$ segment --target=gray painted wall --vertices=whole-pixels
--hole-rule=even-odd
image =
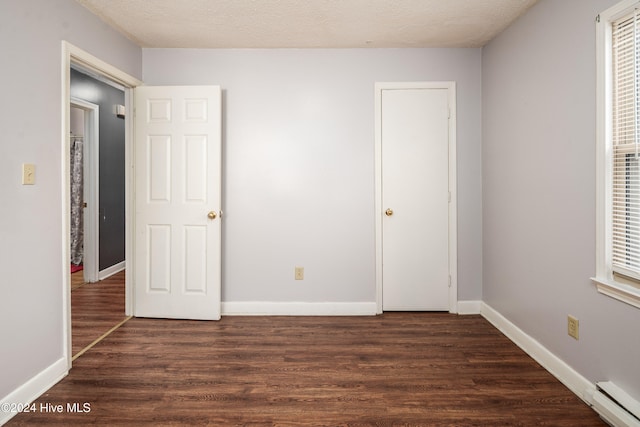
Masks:
[[[611,380],[640,400],[640,312],[635,308],[597,293],[589,278],[595,275],[595,17],[617,0],[542,0],[513,25],[484,48],[482,53],[483,129],[483,257],[484,261],[483,296],[485,301],[591,381]],[[575,315],[580,320],[580,341],[567,336],[567,314]]]
[[[116,116],[115,111],[115,105],[125,105],[124,91],[115,88],[86,75],[76,70],[71,70],[71,81],[70,92],[71,96],[99,105],[99,270],[104,270],[125,260],[125,120]]]
[[[480,115],[481,102],[480,49],[204,50],[166,49],[143,49],[144,82],[150,85],[220,84],[224,92],[224,218],[223,301],[375,302],[374,199],[374,82],[379,81],[423,81],[453,80],[457,82],[458,129],[459,297],[463,300],[482,299]],[[305,266],[305,281],[293,281],[295,265]]]
[[[374,296],[373,212],[373,85],[374,81],[451,80],[458,81],[459,293],[462,300],[483,299],[590,380],[613,380],[639,399],[640,390],[638,310],[597,293],[588,278],[594,274],[595,188],[595,15],[616,0],[543,0],[485,48],[464,50],[311,50],[247,51],[149,50],[142,51],[71,0],[0,1],[0,50],[11,67],[1,67],[0,73],[6,82],[0,116],[3,135],[0,145],[0,300],[0,359],[9,369],[0,370],[0,397],[5,396],[62,357],[61,227],[60,42],[63,38],[139,78],[143,59],[147,84],[221,84],[225,92],[224,142],[225,190],[225,301],[261,300],[282,301],[372,301]],[[20,165],[26,162],[37,164],[37,185],[20,186]],[[580,318],[581,338],[577,342],[566,335],[566,314]],[[306,281],[292,284],[293,265],[305,265]]]
[[[66,40],[135,76],[141,77],[141,50],[72,0],[23,0],[19,1],[0,1],[0,48],[5,66],[0,67],[0,75],[3,81],[3,102],[0,106],[0,199],[0,356],[4,368],[0,370],[0,399],[61,358],[63,354],[62,301],[64,295],[61,281],[62,251],[62,226],[61,164],[63,156],[61,142],[61,40]],[[21,186],[21,163],[34,163],[36,167],[36,186]]]

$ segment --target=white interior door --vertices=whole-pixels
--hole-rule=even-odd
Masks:
[[[135,199],[134,316],[151,317],[214,320],[220,318],[221,213],[221,92],[218,86],[176,86],[162,87],[142,86],[135,89]]]
[[[449,104],[448,89],[426,88],[382,89],[381,98],[381,137],[382,181],[381,185],[383,310],[449,310]]]

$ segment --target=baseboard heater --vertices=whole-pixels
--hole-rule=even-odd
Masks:
[[[622,389],[611,382],[596,382],[596,390],[593,396],[593,408],[601,417],[607,423],[615,427],[640,427],[640,403],[629,395]]]

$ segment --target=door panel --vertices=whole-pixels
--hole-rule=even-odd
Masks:
[[[167,135],[155,136],[157,135],[150,135],[147,140],[147,161],[148,167],[146,179],[148,183],[147,197],[149,202],[155,202],[166,203],[170,202],[171,164],[171,137]]]
[[[383,262],[383,310],[449,310],[449,248],[448,223],[449,205],[448,174],[448,89],[391,89],[382,91],[381,102],[382,210],[392,209],[387,214],[383,214],[382,228]]]
[[[190,136],[185,138],[185,170],[186,174],[185,179],[186,183],[185,202],[203,203],[206,199],[207,177],[207,139],[203,136]]]
[[[136,120],[135,141],[136,174],[135,281],[134,315],[141,317],[154,317],[210,320],[220,318],[220,282],[221,224],[219,215],[221,200],[221,105],[220,88],[211,86],[203,87],[156,87],[142,86],[135,89]],[[216,213],[215,218],[209,218],[209,212]]]

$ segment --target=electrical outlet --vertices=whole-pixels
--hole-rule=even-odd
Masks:
[[[303,280],[304,278],[304,267],[295,267],[295,280]]]
[[[568,335],[572,337],[577,340],[579,339],[579,320],[576,318],[570,315],[568,315]]]

